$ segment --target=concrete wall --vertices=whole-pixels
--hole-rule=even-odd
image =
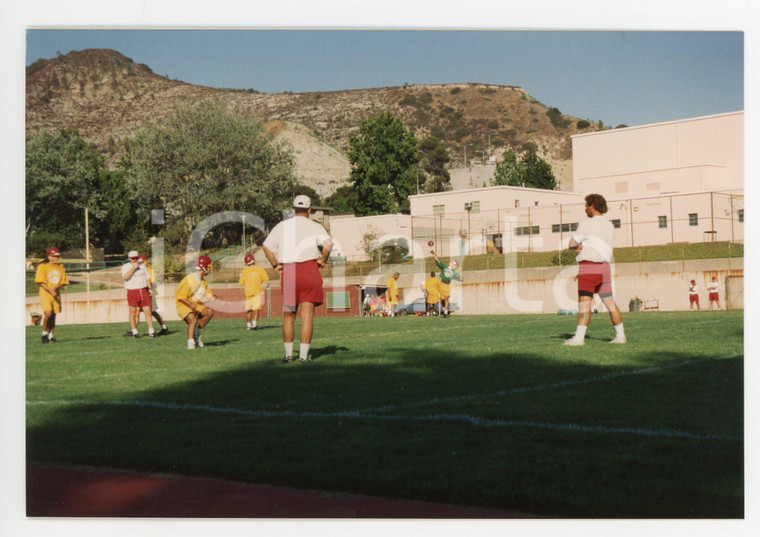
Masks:
[[[463,275],[464,282],[452,285],[452,300],[462,308],[460,314],[494,314],[555,313],[560,309],[575,309],[577,304],[576,283],[573,279],[577,272],[577,266],[470,271]],[[688,309],[688,282],[695,278],[701,289],[701,301],[705,308],[708,304],[706,288],[712,277],[716,276],[721,286],[721,303],[725,305],[725,277],[743,275],[743,258],[673,261],[667,262],[618,264],[613,267],[613,284],[617,304],[626,312],[631,298],[657,299],[660,310],[678,311]],[[103,323],[114,322],[128,323],[125,290],[91,292],[88,298],[86,293],[64,294],[63,299],[63,310],[56,320],[60,324]],[[351,315],[358,314],[358,285],[384,285],[389,275],[387,268],[373,275],[339,279],[325,278],[325,288],[349,289],[351,297]],[[243,317],[242,293],[237,285],[211,284],[212,291],[232,304],[239,305],[220,317]],[[424,272],[401,274],[398,285],[407,304],[422,296],[421,285],[427,276]],[[171,321],[178,320],[173,297],[176,284],[166,284],[160,298],[160,310],[165,319]],[[281,302],[278,286],[272,285],[271,311],[273,317],[279,317]],[[41,312],[37,296],[26,298],[26,325],[31,324],[31,311]],[[324,305],[316,314],[328,315]],[[345,315],[350,312],[332,312],[331,314]]]

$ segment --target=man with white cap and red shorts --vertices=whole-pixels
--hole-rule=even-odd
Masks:
[[[627,343],[620,311],[614,300],[612,290],[610,264],[613,252],[614,234],[614,226],[604,215],[607,211],[606,199],[598,194],[590,194],[585,197],[585,211],[589,219],[581,223],[571,237],[569,247],[579,252],[576,258],[580,263],[578,277],[578,321],[575,336],[565,341],[565,345],[576,346],[584,345],[586,332],[591,316],[591,305],[594,294],[598,294],[607,308],[616,333],[615,338],[609,343],[618,344]]]
[[[127,300],[129,308],[129,320],[131,331],[125,334],[134,338],[140,338],[137,329],[141,310],[144,312],[149,330],[149,337],[153,338],[155,336],[151,311],[151,299],[149,289],[149,275],[145,265],[145,261],[141,260],[137,251],[133,250],[128,253],[128,262],[122,266],[121,273],[127,293]]]
[[[326,265],[332,245],[329,233],[319,224],[309,219],[311,212],[311,203],[308,196],[300,195],[293,200],[294,216],[282,221],[273,228],[263,244],[263,250],[268,260],[280,276],[283,293],[283,339],[285,351],[283,363],[293,362],[294,331],[296,314],[300,311],[301,321],[299,363],[311,361],[309,353],[310,344],[313,332],[313,317],[315,307],[321,305],[323,301],[322,277],[319,270]]]

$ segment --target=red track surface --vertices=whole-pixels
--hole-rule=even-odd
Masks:
[[[216,480],[184,477],[153,476],[117,471],[29,464],[27,468],[27,517],[171,517],[194,518],[357,518],[470,519],[532,518],[523,514],[496,510],[461,507],[452,505],[390,499],[270,486],[225,482]]]

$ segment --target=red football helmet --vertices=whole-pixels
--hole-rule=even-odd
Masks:
[[[251,254],[247,254],[244,259],[245,266],[246,265],[250,265],[254,263],[254,256]]]
[[[211,270],[212,261],[209,256],[204,255],[200,255],[197,261],[196,267],[198,270],[202,270],[207,273]]]
[[[47,249],[46,254],[48,256],[60,256],[61,254],[60,250],[56,247],[51,247]]]
[[[142,260],[146,262],[148,261],[148,258],[146,254],[140,254],[138,257],[139,260]]]

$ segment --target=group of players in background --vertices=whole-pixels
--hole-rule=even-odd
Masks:
[[[283,363],[294,361],[294,324],[297,313],[301,318],[299,363],[311,361],[310,346],[313,330],[314,308],[322,304],[323,291],[320,271],[327,263],[332,245],[329,234],[321,225],[309,219],[312,204],[307,196],[298,195],[293,202],[294,216],[279,223],[272,229],[263,245],[263,251],[280,278],[283,291]],[[598,295],[608,310],[616,334],[610,342],[619,344],[627,342],[620,311],[612,295],[610,263],[612,259],[614,227],[604,215],[607,211],[606,201],[600,194],[586,195],[585,211],[588,219],[581,223],[570,239],[569,248],[576,251],[579,264],[578,280],[578,320],[574,336],[565,341],[565,345],[575,346],[584,345],[594,295]],[[199,255],[195,263],[195,270],[184,277],[175,291],[175,304],[179,318],[187,324],[187,350],[203,347],[202,331],[214,316],[214,308],[208,304],[217,299],[209,290],[206,277],[212,269],[212,261],[207,255]],[[168,329],[157,309],[156,279],[145,255],[131,250],[121,273],[127,293],[130,329],[125,335],[137,338],[140,313],[145,315],[151,339],[157,335],[153,327],[153,317],[161,325],[158,335],[168,334]],[[56,315],[61,312],[61,287],[69,284],[59,248],[51,247],[46,252],[47,260],[38,266],[35,278],[43,311],[41,343],[55,342]],[[462,282],[458,262],[445,263],[431,250],[439,275],[433,270],[422,286],[425,296],[427,315],[438,314],[448,318],[451,312],[451,280]],[[245,255],[246,268],[242,272],[238,283],[245,290],[246,330],[257,330],[264,290],[269,280],[266,271],[256,265],[253,255]],[[397,271],[387,281],[385,296],[387,312],[392,316],[398,303]],[[720,309],[717,280],[714,276],[709,287],[711,306],[714,301]],[[699,306],[696,282],[691,279],[690,307]]]

